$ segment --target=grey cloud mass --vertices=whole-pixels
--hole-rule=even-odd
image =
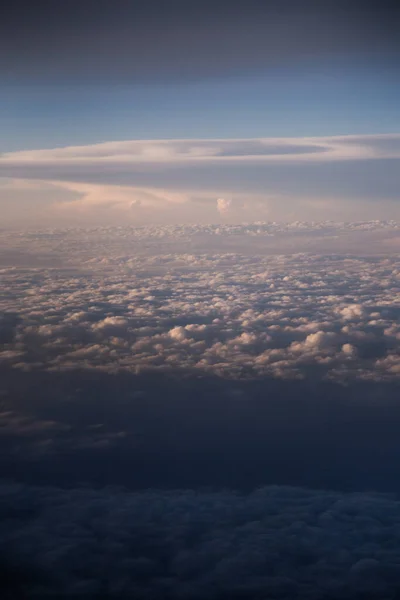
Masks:
[[[133,597],[139,600],[168,598],[202,600],[256,600],[260,598],[297,600],[353,600],[357,599],[386,600],[396,598],[400,588],[399,549],[400,506],[396,498],[371,494],[344,494],[276,486],[266,487],[245,495],[228,492],[195,492],[191,491],[126,493],[112,488],[103,490],[43,488],[4,484],[0,485],[0,563],[4,591],[11,597],[46,597],[50,595],[58,597],[112,598]]]

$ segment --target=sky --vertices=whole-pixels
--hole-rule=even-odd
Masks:
[[[41,0],[33,4],[21,0],[3,7],[0,29],[0,130],[0,207],[3,226],[40,226],[119,224],[237,222],[256,220],[398,218],[400,92],[398,31],[400,11],[395,2],[292,1],[172,2],[74,1],[62,4]],[[227,147],[235,140],[234,156],[218,157]],[[179,140],[189,140],[183,150]]]
[[[61,597],[203,598],[360,599],[400,598],[399,404],[400,350],[400,2],[392,0],[8,0],[0,8],[0,585],[6,597]]]

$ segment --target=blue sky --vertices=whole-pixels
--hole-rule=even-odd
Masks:
[[[284,67],[272,69],[256,76],[229,77],[188,83],[91,85],[85,84],[5,86],[0,93],[0,123],[1,131],[0,150],[5,151],[87,144],[110,140],[139,139],[222,137],[278,137],[386,133],[396,132],[400,121],[400,81],[393,63],[370,64],[365,60],[346,64],[345,60],[328,62],[315,60],[296,68]]]
[[[319,2],[315,0],[242,0],[193,2],[150,0],[143,2],[75,0],[60,4],[19,0],[11,5],[0,24],[0,209],[3,224],[33,224],[38,225],[123,223],[240,221],[245,220],[399,218],[400,95],[398,26],[400,7],[390,0],[340,0]],[[169,140],[169,144],[148,144],[148,140]],[[228,143],[239,139],[234,150]],[[47,153],[43,149],[66,149]],[[190,140],[182,147],[179,139]],[[339,136],[355,136],[345,141]]]

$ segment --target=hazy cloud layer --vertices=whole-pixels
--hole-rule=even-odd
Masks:
[[[0,200],[6,224],[21,222],[29,217],[35,224],[68,222],[73,225],[79,218],[96,224],[129,221],[138,224],[156,222],[213,222],[219,215],[237,222],[256,219],[309,218],[316,220],[343,217],[353,220],[360,211],[368,218],[397,218],[399,213],[398,199],[400,144],[400,134],[388,135],[238,140],[170,140],[109,142],[88,146],[4,153],[0,158],[0,177],[4,178],[0,191]],[[224,199],[224,210],[218,209],[218,199]]]

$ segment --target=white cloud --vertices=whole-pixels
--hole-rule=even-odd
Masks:
[[[94,324],[92,327],[95,330],[113,329],[124,328],[128,325],[128,320],[122,317],[114,316],[110,316]]]
[[[223,215],[229,212],[230,209],[232,204],[232,201],[227,199],[219,198],[217,200],[217,208],[219,213]]]
[[[387,218],[398,217],[398,170],[394,170],[394,159],[400,159],[400,133],[373,136],[192,140],[141,140],[108,142],[85,146],[3,153],[0,157],[0,177],[8,178],[0,189],[0,200],[14,222],[22,221],[23,213],[33,219],[58,223],[69,219],[70,223],[84,218],[93,223],[122,223],[129,219],[136,223],[165,222],[210,222],[216,198],[230,198],[217,204],[217,211],[235,221],[262,219],[268,213],[271,219],[334,218],[345,215],[350,220],[362,211],[366,218],[375,218],[382,215],[382,205]],[[13,207],[24,201],[25,212]],[[12,194],[13,202],[6,200]]]
[[[346,320],[356,320],[362,317],[364,312],[363,307],[357,304],[352,304],[339,309],[339,313],[345,321]]]
[[[172,339],[177,341],[180,342],[186,339],[187,337],[187,333],[184,327],[178,326],[176,327],[175,327],[169,331],[169,335]]]
[[[354,356],[356,353],[356,348],[351,344],[347,343],[342,346],[342,352],[347,355],[350,356]]]
[[[59,165],[79,165],[83,162],[90,166],[111,163],[135,163],[148,164],[159,163],[200,162],[207,161],[215,163],[230,162],[237,163],[250,161],[273,162],[291,162],[370,159],[371,158],[400,158],[400,134],[381,134],[379,135],[360,135],[290,138],[213,139],[171,140],[141,140],[106,142],[93,145],[38,150],[18,151],[1,154],[0,163],[3,167],[42,165],[52,166]]]
[[[35,365],[46,369],[95,368],[107,371],[123,370],[186,369],[232,377],[252,376],[301,377],[314,368],[315,377],[343,380],[349,379],[396,380],[399,370],[397,356],[400,336],[397,324],[400,297],[398,291],[399,260],[397,256],[343,256],[344,242],[352,234],[375,237],[380,233],[387,235],[398,232],[396,223],[309,224],[297,222],[283,225],[258,223],[245,225],[144,227],[140,228],[116,227],[20,234],[0,233],[0,243],[23,252],[25,247],[42,255],[63,251],[65,261],[73,271],[58,272],[56,279],[47,268],[31,270],[3,269],[4,288],[3,309],[20,317],[3,320],[3,349],[0,360],[17,368]],[[298,250],[298,239],[318,239],[319,232],[337,237],[342,254],[293,253],[293,242]],[[246,254],[226,252],[224,245],[242,238]],[[255,254],[261,246],[265,250],[269,241],[274,251]],[[204,240],[197,250],[188,254],[187,248]],[[282,253],[281,239],[287,240],[286,251]],[[79,275],[78,265],[85,269]]]
[[[55,184],[68,191],[76,193],[79,196],[74,200],[70,200],[57,204],[55,208],[64,212],[78,211],[83,212],[90,212],[91,209],[99,209],[103,208],[122,211],[126,212],[133,208],[135,209],[150,208],[155,209],[159,208],[164,209],[170,205],[177,205],[188,202],[189,198],[187,194],[174,192],[160,189],[132,187],[134,186],[100,185],[76,183],[56,182]]]

